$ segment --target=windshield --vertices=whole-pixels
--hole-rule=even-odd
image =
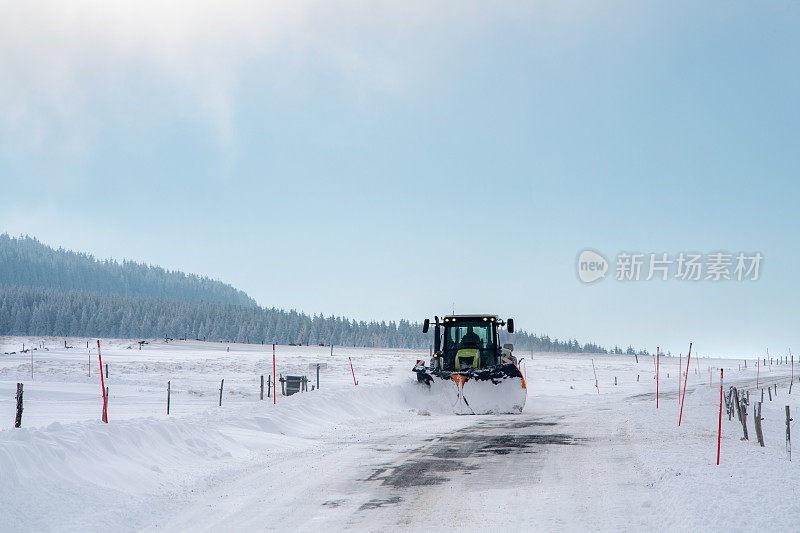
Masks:
[[[493,329],[492,324],[482,321],[465,321],[453,326],[447,326],[445,338],[445,349],[448,350],[467,348],[475,348],[483,350],[494,347]]]

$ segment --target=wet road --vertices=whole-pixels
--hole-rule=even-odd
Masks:
[[[374,467],[373,472],[361,481],[369,497],[361,504],[348,525],[357,529],[377,530],[394,527],[420,528],[433,527],[437,522],[452,525],[453,521],[477,511],[489,520],[497,509],[502,513],[502,502],[511,503],[514,499],[504,498],[500,494],[512,495],[521,488],[537,483],[538,470],[547,458],[550,448],[585,445],[586,439],[566,433],[560,419],[548,420],[530,415],[514,416],[480,416],[473,425],[428,439],[424,444],[401,455],[399,459]],[[498,494],[497,505],[493,505],[487,494]],[[436,517],[429,516],[425,510],[430,510]]]

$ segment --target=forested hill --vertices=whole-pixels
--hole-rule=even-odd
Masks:
[[[95,293],[113,296],[161,299],[175,302],[190,303],[204,302],[256,307],[256,302],[244,292],[219,281],[131,261],[98,260],[90,255],[60,249],[54,249],[28,236],[12,238],[7,234],[0,234],[0,287],[23,287]]]
[[[427,348],[432,342],[432,334],[422,334],[420,324],[407,321],[358,322],[340,317],[311,316],[291,310],[259,307],[247,294],[221,282],[129,261],[97,260],[89,255],[49,247],[30,237],[11,238],[3,233],[0,237],[0,335],[27,335],[138,338],[172,337],[257,343],[306,344],[408,348]],[[582,344],[575,340],[560,340],[519,331],[503,339],[522,350],[606,353],[604,348],[591,343]]]

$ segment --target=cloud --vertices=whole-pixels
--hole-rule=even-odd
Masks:
[[[516,8],[486,7],[480,2],[402,2],[244,1],[175,1],[171,2],[98,0],[13,2],[0,22],[0,155],[25,157],[47,147],[49,151],[75,158],[91,154],[96,139],[111,124],[140,120],[150,114],[171,112],[210,127],[224,151],[235,145],[236,90],[258,72],[258,83],[270,83],[282,89],[302,90],[310,71],[322,68],[353,94],[401,93],[432,72],[460,40],[480,34],[495,21],[511,19]]]

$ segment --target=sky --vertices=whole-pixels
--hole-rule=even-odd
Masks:
[[[423,2],[253,2],[41,1],[8,4],[0,25],[0,232],[31,235],[50,245],[207,275],[246,291],[262,305],[369,320],[421,319],[447,313],[492,313],[515,318],[517,328],[558,338],[686,353],[690,340],[699,355],[742,357],[800,351],[798,320],[800,109],[800,3],[795,1]],[[680,253],[762,254],[758,280],[616,280],[616,260],[621,253],[666,254],[674,260]],[[596,250],[610,262],[607,277],[587,285],[578,279],[577,256],[584,249]]]

